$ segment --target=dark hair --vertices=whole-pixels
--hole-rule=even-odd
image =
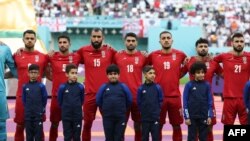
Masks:
[[[70,44],[70,40],[69,36],[65,35],[61,35],[58,37],[58,41],[62,38],[67,39]]]
[[[39,71],[39,66],[36,64],[32,64],[28,67],[28,71],[37,70]]]
[[[120,70],[117,65],[113,64],[112,64],[108,66],[106,70],[106,74],[113,72],[115,72],[119,74],[120,74]]]
[[[208,40],[203,38],[200,38],[196,41],[195,45],[197,48],[198,44],[203,44],[201,43],[208,44],[209,44],[209,41]]]
[[[149,65],[147,65],[143,68],[143,72],[144,74],[148,72],[153,69],[154,69],[153,66]]]
[[[23,37],[27,34],[34,34],[36,37],[36,32],[32,30],[26,30],[25,32],[24,30]]]
[[[66,65],[66,70],[65,68],[66,73],[68,73],[73,69],[78,69],[78,67],[74,64],[70,64]]]
[[[94,28],[93,27],[92,32],[94,31],[95,32],[99,32],[100,31],[103,35],[103,32],[101,28]]]
[[[242,33],[234,33],[231,38],[233,40],[235,38],[237,38],[244,37]]]
[[[205,64],[205,63],[198,61],[196,62],[191,65],[190,72],[193,76],[194,75],[196,71],[203,70],[205,74],[207,72],[207,68]]]
[[[161,38],[162,34],[166,34],[165,33],[172,35],[171,36],[173,35],[168,31],[163,31],[161,32],[159,37]]]
[[[130,32],[126,34],[124,38],[125,39],[128,37],[133,37],[137,39],[137,35],[135,33],[131,32]]]

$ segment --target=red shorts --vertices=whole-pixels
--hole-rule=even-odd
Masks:
[[[15,112],[14,122],[18,123],[19,124],[24,124],[24,108],[22,100],[22,97],[20,96],[16,96]],[[44,113],[43,117],[43,121],[46,121],[46,116]]]
[[[53,122],[60,122],[61,120],[61,108],[59,106],[58,99],[57,101],[57,96],[52,96],[51,99],[50,115],[50,121]]]
[[[237,113],[239,118],[240,124],[245,125],[247,124],[247,115],[246,108],[244,104],[243,98],[224,98],[224,102],[223,109],[222,118],[221,120],[223,124],[228,125],[233,125],[237,115]]]
[[[128,112],[127,113],[127,117],[129,120],[129,116],[131,112],[131,117],[134,122],[140,122],[141,121],[141,117],[140,112],[137,105],[137,102],[133,100],[132,104]]]
[[[164,97],[164,99],[162,105],[160,116],[160,122],[161,124],[165,124],[166,120],[166,117],[168,111],[168,115],[170,124],[175,125],[179,125],[183,123],[183,115],[182,110],[181,97]]]
[[[85,94],[84,100],[83,111],[84,115],[83,117],[84,121],[91,121],[95,120],[96,113],[97,109],[96,98],[96,94],[94,93],[87,93],[89,94]]]

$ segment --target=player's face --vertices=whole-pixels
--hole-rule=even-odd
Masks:
[[[39,71],[37,70],[30,70],[28,73],[28,75],[30,79],[30,81],[36,81],[39,76]]]
[[[160,38],[160,43],[163,49],[170,49],[172,45],[173,42],[172,35],[168,33],[163,33]]]
[[[145,75],[146,82],[154,82],[155,76],[156,76],[155,71],[156,70],[152,69],[143,75]]]
[[[64,38],[60,38],[58,42],[58,44],[60,52],[64,53],[67,52],[68,52],[70,45],[69,41],[67,40],[69,39]]]
[[[131,51],[135,50],[135,49],[137,46],[137,41],[135,37],[128,36],[125,40],[125,43],[127,50]]]
[[[26,33],[23,38],[23,41],[25,45],[26,46],[24,47],[29,49],[34,48],[36,40],[36,38],[34,34],[32,34]]]
[[[195,80],[200,81],[200,80],[204,80],[205,74],[204,70],[197,70],[194,75]]]
[[[67,72],[66,75],[68,77],[68,81],[71,82],[76,82],[77,80],[77,69],[71,69],[68,74]]]
[[[204,43],[201,43],[197,45],[196,49],[198,56],[205,57],[203,56],[207,56],[208,52],[208,44]]]
[[[103,36],[101,31],[97,31],[96,33],[96,31],[92,31],[91,36],[91,42],[92,46],[96,49],[99,49],[101,47],[103,39]]]
[[[119,76],[120,75],[116,72],[111,72],[107,74],[108,79],[110,83],[114,83],[118,82]]]
[[[233,40],[233,47],[234,51],[238,52],[242,52],[245,44],[245,42],[243,37],[235,37]]]

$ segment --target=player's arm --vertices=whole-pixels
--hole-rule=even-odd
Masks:
[[[8,47],[5,57],[7,58],[5,58],[6,62],[7,65],[10,70],[10,72],[6,72],[4,77],[6,78],[10,78],[14,77],[17,78],[18,77],[15,63],[10,50]]]
[[[126,96],[126,105],[128,110],[131,105],[132,103],[132,94],[128,87],[126,86],[128,85],[126,85],[123,83],[121,84],[125,92]]]
[[[188,108],[188,103],[189,91],[191,86],[191,82],[188,82],[185,86],[183,94],[183,102],[184,114],[185,122],[187,125],[191,125],[191,124]]]
[[[158,100],[161,108],[163,101],[163,92],[160,85],[159,84],[155,85],[157,86],[158,94]]]
[[[48,95],[45,85],[42,83],[40,83],[41,87],[42,97],[43,111],[44,114],[46,110],[46,108]]]
[[[188,71],[188,63],[190,59],[189,57],[186,57],[181,67],[180,73],[181,71],[180,76],[180,78],[184,77]]]
[[[141,100],[142,90],[142,86],[140,86],[137,91],[137,103],[139,111],[141,111]]]
[[[51,63],[47,63],[49,64],[45,67],[45,73],[44,74],[47,79],[51,81],[53,80],[53,75],[52,70],[53,72],[51,65]]]
[[[248,81],[245,86],[244,89],[244,103],[246,107],[247,112],[249,112],[250,106],[250,98],[249,100],[250,96],[250,81]]]
[[[107,84],[103,84],[99,89],[96,95],[96,102],[97,106],[99,106],[102,111],[103,98],[103,94],[106,88]]]

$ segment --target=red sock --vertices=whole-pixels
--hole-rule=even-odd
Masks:
[[[49,141],[56,141],[58,136],[58,127],[55,126],[51,126],[50,128]]]
[[[135,131],[135,141],[141,141],[142,139],[142,133],[140,129],[139,131]]]
[[[24,141],[24,125],[22,124],[17,124],[16,126],[16,130],[14,138],[15,141]]]
[[[181,128],[173,128],[173,136],[172,137],[173,141],[182,141],[182,133]]]
[[[91,139],[91,129],[93,121],[84,121],[84,123],[82,135],[82,141],[90,141]]]
[[[210,131],[208,132],[207,141],[213,141],[214,140],[213,135],[213,131]]]

